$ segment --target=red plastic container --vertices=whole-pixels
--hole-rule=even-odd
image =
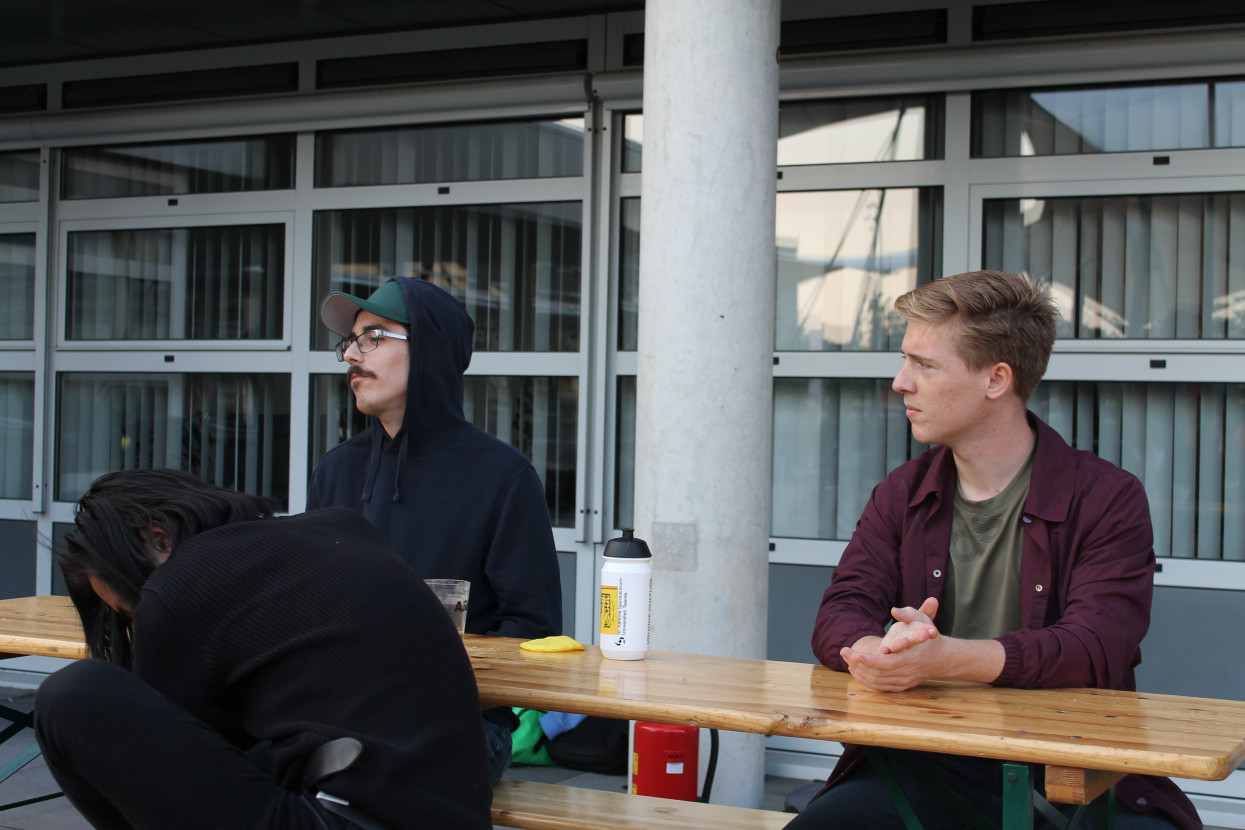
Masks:
[[[698,729],[694,727],[644,722],[636,722],[634,728],[632,782],[631,792],[636,794],[697,802],[698,752]]]

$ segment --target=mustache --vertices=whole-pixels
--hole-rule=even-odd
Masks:
[[[375,377],[374,373],[370,372],[359,366],[351,366],[347,371],[347,377],[348,383],[354,376],[369,377]]]

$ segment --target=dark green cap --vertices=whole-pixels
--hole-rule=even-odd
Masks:
[[[322,305],[321,316],[323,322],[329,330],[343,337],[348,337],[351,333],[355,318],[361,309],[381,317],[409,326],[409,319],[404,296],[397,281],[390,280],[374,291],[368,298],[364,299],[342,292],[333,292],[327,296]]]

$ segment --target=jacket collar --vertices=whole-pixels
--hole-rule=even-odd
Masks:
[[[1075,452],[1056,431],[1031,412],[1026,412],[1029,425],[1036,433],[1035,455],[1029,492],[1025,506],[1025,513],[1046,521],[1063,522],[1069,514],[1076,473]],[[956,478],[953,453],[947,447],[939,446],[930,450],[929,462],[912,492],[908,507],[915,507],[931,497],[940,499],[953,497]]]

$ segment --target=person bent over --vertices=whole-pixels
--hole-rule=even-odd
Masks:
[[[335,508],[276,518],[270,501],[220,488],[174,470],[138,470],[105,475],[94,483],[78,505],[74,525],[55,554],[82,622],[91,656],[48,677],[35,697],[36,735],[54,777],[69,800],[94,827],[145,830],[267,828],[455,828],[485,830],[491,827],[486,749],[474,676],[460,638],[438,600],[365,518],[353,511]],[[254,762],[246,750],[267,741],[271,770]]]

